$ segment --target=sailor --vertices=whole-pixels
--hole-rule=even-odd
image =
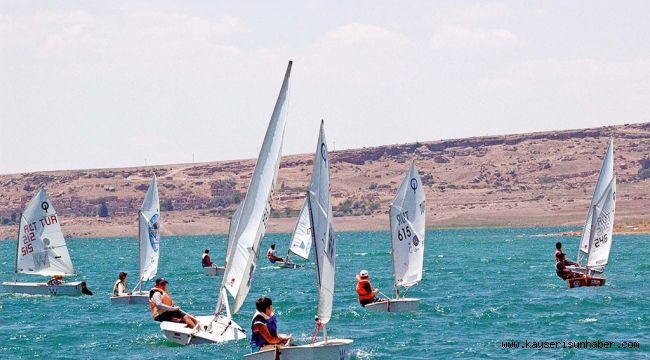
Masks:
[[[560,263],[560,254],[566,255],[562,253],[562,244],[561,242],[557,242],[556,244],[555,259],[556,265],[559,261]],[[579,266],[579,264],[566,259],[566,256],[564,257],[567,265],[572,266]]]
[[[181,310],[180,307],[174,305],[169,292],[167,292],[167,287],[168,281],[162,277],[155,280],[155,286],[149,292],[149,304],[152,312],[152,316],[154,320],[159,322],[168,321],[180,323],[185,323],[190,328],[196,328],[199,323],[195,318]]]
[[[560,252],[556,257],[560,259],[556,264],[556,274],[564,280],[572,279],[577,278],[583,276],[580,273],[574,272],[567,268],[568,263],[575,264],[575,263],[567,261],[564,253]]]
[[[253,353],[264,349],[265,347],[278,344],[283,345],[287,344],[291,341],[292,337],[284,337],[278,336],[277,327],[277,320],[273,312],[272,299],[265,297],[261,297],[256,302],[256,311],[251,322],[251,327],[252,333],[250,342]]]
[[[367,270],[362,270],[356,277],[357,280],[356,291],[358,295],[358,300],[360,304],[364,307],[368,304],[383,301],[376,298],[376,294],[379,293],[379,289],[373,288],[369,280],[369,274]]]
[[[126,281],[127,273],[125,272],[120,272],[118,275],[118,280],[114,283],[113,292],[113,296],[124,296],[131,295],[131,291],[127,293],[126,289],[127,289]]]
[[[65,283],[63,275],[53,275],[51,279],[47,282],[47,285],[52,286],[57,286],[62,284]]]
[[[205,250],[202,256],[202,266],[205,267],[211,267],[213,266],[213,262],[212,264],[209,254],[209,249],[205,249]]]
[[[286,260],[280,257],[277,257],[275,248],[275,244],[272,244],[267,252],[267,257],[271,263],[274,263],[278,261],[283,262]]]

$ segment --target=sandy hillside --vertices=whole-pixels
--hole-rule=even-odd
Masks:
[[[388,225],[387,208],[411,160],[415,160],[427,191],[428,227],[575,225],[583,223],[608,139],[613,137],[615,144],[615,170],[618,178],[616,220],[618,230],[624,232],[648,231],[650,219],[650,161],[644,162],[650,155],[650,123],[599,128],[448,140],[338,151],[332,153],[332,192],[337,230],[385,229]],[[202,234],[227,232],[229,217],[243,197],[254,166],[254,160],[242,160],[146,167],[63,171],[0,175],[0,238],[15,238],[16,230],[15,220],[38,186],[45,186],[51,195],[55,207],[64,221],[64,233],[76,237],[135,235],[136,214],[154,172],[158,177],[164,222],[163,231],[168,234]],[[270,231],[291,231],[311,174],[312,154],[284,156],[279,177]],[[104,206],[108,217],[97,216]]]

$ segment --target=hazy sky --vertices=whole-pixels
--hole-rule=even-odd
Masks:
[[[650,121],[650,1],[524,1],[502,2],[476,1],[152,1],[0,1],[0,173],[61,169],[130,166],[172,163],[202,161],[256,157],[289,59],[294,60],[284,154],[311,152],[317,139],[320,118],[324,118],[330,148],[339,149],[470,136],[572,128]]]

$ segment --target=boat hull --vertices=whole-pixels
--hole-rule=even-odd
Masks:
[[[279,346],[246,355],[243,357],[248,360],[339,360],[346,360],[351,358],[351,346],[354,340],[348,339],[328,339],[327,342],[317,342],[313,344],[296,346]]]
[[[205,267],[203,268],[205,275],[209,276],[213,276],[222,275],[225,273],[225,267],[221,267],[215,266],[217,267]]]
[[[131,293],[131,295],[115,296],[111,296],[110,300],[112,305],[113,304],[129,305],[134,304],[149,304],[149,293],[146,291],[136,291]]]
[[[220,317],[221,322],[214,323],[210,332],[204,331],[199,331],[188,328],[184,324],[165,321],[160,324],[161,329],[168,340],[181,345],[213,343],[221,343],[229,341],[234,341],[242,339],[246,339],[246,335],[239,325],[231,320],[231,325],[226,327],[224,324],[228,319],[224,317]],[[201,328],[210,324],[213,316],[198,316],[197,319],[201,324]]]
[[[10,293],[33,295],[69,296],[79,296],[83,294],[81,289],[86,285],[81,280],[76,282],[68,282],[58,285],[49,285],[46,283],[35,283],[13,282],[3,282],[2,285],[5,292]]]
[[[414,298],[402,298],[398,299],[391,299],[387,301],[379,302],[374,303],[366,305],[365,308],[367,311],[380,312],[413,312],[417,311],[419,307],[420,299]]]
[[[605,286],[606,279],[602,277],[586,276],[581,277],[567,280],[568,286],[570,288],[574,288],[592,286]]]
[[[285,268],[295,269],[303,267],[303,265],[298,264],[291,262],[276,262],[277,265],[278,263],[280,267]]]

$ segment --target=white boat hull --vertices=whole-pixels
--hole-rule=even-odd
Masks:
[[[295,269],[303,267],[303,265],[298,264],[291,262],[276,262],[277,265],[278,263],[280,267],[285,268]]]
[[[351,345],[354,340],[346,339],[328,339],[327,342],[320,341],[313,344],[296,346],[280,346],[245,355],[245,359],[250,360],[341,360],[345,360],[350,359],[351,353]]]
[[[380,312],[413,312],[418,310],[420,299],[414,298],[402,298],[398,299],[391,299],[387,301],[373,303],[365,306],[365,309],[369,311]]]
[[[214,267],[203,267],[205,275],[212,276],[223,275],[225,271],[225,267],[212,266]]]
[[[220,317],[220,321],[213,324],[211,331],[209,332],[203,330],[199,331],[188,328],[185,324],[165,321],[160,324],[161,329],[168,340],[181,345],[212,343],[221,343],[229,341],[234,341],[242,339],[246,339],[246,335],[239,325],[232,320],[230,326],[225,327],[224,323],[228,319],[224,317]],[[214,316],[198,316],[197,319],[201,324],[201,328],[210,324]]]
[[[76,282],[68,282],[58,285],[49,285],[45,283],[8,282],[3,282],[2,285],[5,292],[10,293],[33,295],[71,296],[78,296],[82,295],[82,284],[81,280]]]
[[[149,293],[146,291],[135,291],[131,295],[115,296],[111,296],[110,300],[112,304],[148,304],[149,300]]]

